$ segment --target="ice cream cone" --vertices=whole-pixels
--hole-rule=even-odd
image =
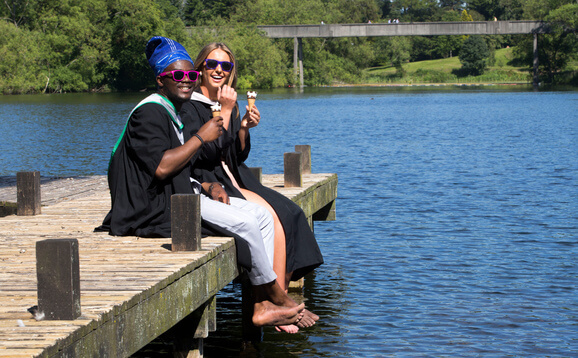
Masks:
[[[218,103],[215,104],[211,106],[212,116],[215,117],[220,116],[221,114],[221,105]]]
[[[248,91],[247,93],[247,97],[249,109],[249,111],[251,111],[254,105],[256,100],[257,94],[255,91]]]

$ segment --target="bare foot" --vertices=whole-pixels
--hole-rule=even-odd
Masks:
[[[310,311],[304,308],[303,313],[303,317],[295,324],[300,328],[305,328],[313,326],[319,318],[320,317],[316,315]]]
[[[299,322],[303,317],[304,304],[293,307],[288,307],[278,306],[266,300],[255,303],[254,308],[254,312],[252,320],[254,325],[258,327],[263,326],[277,326],[290,325]]]
[[[291,325],[287,325],[275,326],[275,329],[279,332],[291,333],[292,334],[296,333],[300,330],[299,329],[296,325],[292,324]]]

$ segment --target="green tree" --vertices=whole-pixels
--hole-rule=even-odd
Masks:
[[[319,24],[322,20],[327,23],[337,23],[340,16],[333,7],[334,3],[330,1],[326,3],[320,0],[303,1],[301,0],[256,0],[252,1],[245,1],[238,4],[235,13],[231,16],[231,20],[236,23],[250,23],[262,25],[303,24]]]
[[[522,0],[471,0],[467,2],[469,10],[473,10],[482,15],[484,20],[490,20],[494,17],[501,20],[516,20],[522,18]],[[534,0],[526,0],[530,2]]]
[[[190,40],[185,32],[184,25],[180,19],[172,17],[160,8],[154,0],[120,0],[111,2],[108,10],[111,15],[109,21],[110,31],[113,35],[111,39],[111,55],[114,60],[109,67],[110,78],[115,88],[122,90],[137,90],[154,85],[151,80],[151,71],[146,61],[144,50],[147,41],[153,36],[165,36],[173,38],[186,46]]]
[[[465,40],[460,51],[459,58],[462,65],[462,71],[467,74],[476,75],[480,75],[484,73],[487,65],[486,61],[490,54],[487,45],[481,36],[471,36]]]
[[[412,48],[411,38],[403,36],[404,37],[380,37],[375,39],[374,44],[376,55],[376,64],[383,66],[392,66],[396,68],[396,73],[402,77],[405,72],[402,65],[410,60],[410,52]]]
[[[461,10],[463,6],[463,2],[460,0],[440,0],[440,7],[445,10],[453,11],[457,11]]]
[[[332,22],[343,23],[367,23],[368,21],[377,22],[380,17],[380,9],[376,0],[338,0],[335,4],[334,13],[341,15]]]
[[[438,21],[441,17],[441,8],[436,0],[394,0],[392,3],[393,9],[394,17],[399,17],[402,22],[421,22]]]
[[[186,25],[191,26],[202,26],[218,18],[229,19],[235,12],[235,2],[232,0],[187,0],[182,12],[182,18]]]
[[[538,44],[539,72],[544,81],[557,82],[561,80],[559,77],[565,69],[570,61],[577,58],[578,48],[577,32],[578,24],[578,5],[568,0],[529,0],[524,9],[524,14],[528,17],[547,21],[551,30],[551,33],[538,36]],[[529,68],[533,62],[533,39],[529,36],[521,36],[516,43],[514,51],[515,58],[513,62],[519,65],[527,65]]]
[[[467,10],[463,9],[460,16],[460,21],[465,22],[469,22],[473,21],[472,15],[468,14]]]
[[[107,19],[106,4],[104,0],[47,0],[30,3],[36,16],[30,19],[27,25],[33,31],[39,32],[39,40],[37,44],[40,48],[42,58],[40,71],[48,78],[47,90],[51,92],[84,91],[103,85],[105,78],[103,71],[106,63],[110,60],[107,41],[110,37],[105,26]]]
[[[17,28],[21,25],[26,23],[28,17],[30,12],[30,1],[14,0],[4,0],[4,4],[0,5],[0,19],[9,21],[13,23]]]
[[[392,10],[392,4],[390,0],[376,0],[377,5],[380,10],[381,18],[384,19],[390,18],[390,14]]]
[[[568,0],[525,0],[522,5],[523,11],[523,15],[524,19],[535,20],[544,20],[548,14],[552,11],[561,7],[561,6],[574,3],[576,1]]]
[[[35,44],[39,43],[39,34],[25,29],[16,27],[12,22],[0,21],[0,51],[0,93],[9,94],[32,93],[43,92],[48,82],[47,78],[43,75],[41,70],[42,66],[41,61],[42,57],[40,47]]]

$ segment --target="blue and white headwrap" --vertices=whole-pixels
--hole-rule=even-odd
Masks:
[[[149,40],[146,46],[145,53],[150,66],[154,71],[156,77],[161,73],[171,64],[179,60],[185,60],[193,64],[193,61],[183,46],[177,42],[168,38],[159,36],[155,36]]]

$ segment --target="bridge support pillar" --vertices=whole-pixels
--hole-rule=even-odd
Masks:
[[[533,85],[536,86],[539,84],[538,65],[539,65],[538,48],[538,34],[534,32],[533,37]]]
[[[299,83],[301,88],[304,87],[303,68],[303,55],[302,42],[302,38],[294,37],[294,75],[295,83],[297,83],[297,74],[299,74]]]

